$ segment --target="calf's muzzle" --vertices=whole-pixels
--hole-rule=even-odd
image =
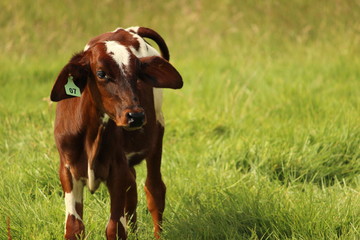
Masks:
[[[127,130],[135,130],[140,128],[145,125],[146,121],[146,116],[145,112],[143,108],[139,106],[135,106],[137,107],[133,107],[127,108],[121,111],[114,120],[115,121],[117,126],[120,126]]]
[[[142,110],[141,112],[128,112],[126,115],[129,129],[130,128],[137,128],[142,127],[145,123],[145,114]]]

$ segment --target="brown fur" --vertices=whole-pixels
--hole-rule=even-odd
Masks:
[[[116,41],[126,47],[131,46],[137,50],[140,46],[137,39],[126,30],[121,29],[115,32],[105,33],[90,40],[88,50],[75,55],[63,69],[60,73],[54,85],[51,95],[52,101],[58,101],[55,124],[55,139],[60,157],[60,166],[59,173],[64,193],[69,193],[73,192],[73,179],[81,181],[85,184],[88,178],[88,167],[89,161],[94,173],[96,181],[105,182],[109,190],[111,201],[110,219],[106,231],[107,239],[126,239],[126,232],[119,219],[124,216],[124,208],[128,220],[132,221],[135,227],[137,194],[136,192],[135,171],[132,165],[146,158],[147,168],[147,176],[145,187],[148,207],[153,219],[155,230],[155,236],[159,237],[163,212],[165,205],[165,186],[161,177],[160,167],[161,163],[162,141],[164,130],[163,126],[157,121],[154,106],[153,87],[182,88],[182,77],[167,60],[158,56],[137,58],[131,53],[128,70],[124,74],[106,52],[104,41]],[[67,217],[65,239],[73,239],[84,236],[84,223],[72,215]],[[169,54],[166,44],[154,30],[140,27],[138,32],[146,33],[146,37],[152,38],[159,44],[161,52],[168,59]],[[73,76],[75,84],[80,88],[82,93],[81,97],[74,97],[66,95],[64,88],[69,74]],[[145,112],[146,123],[138,129],[130,129],[128,114]],[[100,79],[95,75],[99,67],[112,77],[110,82]],[[76,211],[82,219],[83,206],[82,202],[76,202]],[[105,112],[110,118],[108,123],[101,122]],[[125,157],[128,153],[135,153],[130,160]]]

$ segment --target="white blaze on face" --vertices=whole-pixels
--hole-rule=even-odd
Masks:
[[[107,50],[107,54],[113,58],[115,62],[119,65],[120,69],[124,72],[124,71],[127,67],[129,64],[130,58],[130,54],[127,49],[126,47],[115,41],[106,41],[105,44]]]
[[[74,177],[72,177],[73,187],[71,192],[69,193],[65,193],[66,216],[66,220],[69,215],[74,215],[77,219],[82,220],[80,216],[76,211],[76,203],[78,203],[82,204],[83,198],[83,187],[84,185],[81,180],[77,181]]]

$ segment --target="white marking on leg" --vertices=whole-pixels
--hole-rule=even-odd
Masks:
[[[122,72],[124,72],[123,65],[126,69],[129,64],[130,58],[130,54],[125,46],[122,45],[115,41],[107,41],[106,40],[105,45],[107,49],[107,54],[109,54],[119,66]]]
[[[66,213],[66,217],[65,222],[66,222],[69,215],[74,215],[78,220],[82,221],[81,217],[80,216],[77,212],[76,209],[76,203],[78,203],[82,204],[83,200],[83,187],[84,185],[82,181],[81,180],[77,181],[74,177],[72,177],[73,187],[72,191],[69,193],[65,193],[65,199]]]
[[[156,116],[157,121],[163,126],[165,126],[165,123],[162,111],[162,97],[163,99],[162,89],[157,88],[153,88],[154,100],[154,104]]]

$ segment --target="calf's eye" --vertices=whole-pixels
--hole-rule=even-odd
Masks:
[[[97,74],[97,77],[101,78],[99,79],[104,79],[106,77],[106,73],[103,71],[97,71],[96,76]]]

